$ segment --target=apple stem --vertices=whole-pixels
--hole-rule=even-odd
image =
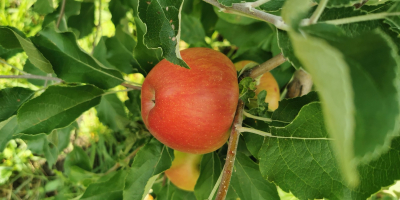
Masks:
[[[313,82],[312,79],[311,75],[309,74],[305,71],[301,69],[300,69],[296,71],[293,78],[288,85],[287,88],[286,98],[293,98],[302,96],[308,94],[312,89]]]
[[[241,126],[243,119],[243,115],[244,103],[243,101],[239,99],[238,104],[235,115],[231,130],[228,147],[228,150],[226,159],[221,180],[218,191],[216,196],[216,200],[225,200],[230,183],[230,181],[232,174],[236,155],[239,138],[240,133],[237,127],[241,127]]]
[[[244,76],[246,76],[250,77],[254,79],[263,74],[270,71],[275,68],[279,66],[286,61],[286,60],[282,53],[281,53],[277,55],[263,63],[253,68],[247,72],[244,73]]]
[[[252,133],[266,137],[278,138],[287,139],[291,139],[308,140],[334,140],[330,138],[309,138],[295,137],[291,137],[277,136],[273,135],[270,133],[266,132],[251,128],[243,127],[239,127],[236,129],[240,132],[245,132]]]
[[[144,145],[140,146],[128,155],[123,161],[123,163],[128,163],[137,153],[141,148]],[[121,165],[121,162],[117,162],[114,166],[107,171],[104,175],[106,175],[112,172],[117,170]]]
[[[266,118],[253,115],[245,111],[243,111],[243,113],[246,117],[255,119],[263,121],[270,122],[272,121],[271,118]]]
[[[255,9],[251,9],[247,4],[239,3],[233,3],[231,7],[228,7],[221,4],[216,0],[203,0],[206,2],[215,6],[219,8],[223,11],[227,13],[231,13],[238,14],[253,18],[273,24],[277,28],[283,30],[288,30],[289,28],[285,23],[281,17],[259,10]],[[265,1],[259,1],[262,3]]]

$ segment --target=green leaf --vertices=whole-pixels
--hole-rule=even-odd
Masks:
[[[128,109],[133,115],[133,117],[137,117],[141,118],[141,101],[140,94],[141,96],[141,91],[138,90],[128,91],[128,97],[129,99],[125,101],[125,105]]]
[[[335,38],[333,41],[328,39],[329,44],[335,47],[341,53],[336,53],[335,59],[345,63],[341,64],[346,70],[338,68],[336,71],[346,72],[345,76],[340,76],[341,81],[345,80],[346,76],[352,79],[343,85],[349,88],[348,94],[350,94],[348,99],[341,97],[332,102],[332,86],[328,95],[323,93],[328,93],[327,88],[328,83],[326,77],[324,80],[317,78],[314,81],[317,89],[321,91],[321,99],[323,103],[324,113],[329,132],[336,140],[335,144],[339,157],[342,168],[355,169],[349,161],[356,158],[360,160],[368,161],[377,157],[388,150],[391,138],[395,135],[398,135],[398,128],[397,123],[392,119],[397,119],[400,113],[399,98],[399,83],[395,80],[399,80],[398,69],[400,65],[398,60],[397,49],[388,36],[381,31],[377,30],[364,33],[355,38]],[[327,66],[326,63],[317,63],[315,59],[316,54],[306,56],[301,48],[295,51],[303,55],[301,59],[308,71],[315,77],[321,76],[328,71],[318,72],[314,70],[323,65]],[[338,112],[338,108],[345,108],[336,106],[340,100],[349,106],[354,107],[351,109],[346,108],[347,111],[355,109],[345,117],[343,112]],[[344,118],[349,125],[349,130],[344,132],[338,129],[339,125],[339,117],[343,124]],[[310,52],[310,48],[304,41],[296,44],[295,49],[299,47],[306,48]],[[335,69],[338,65],[331,65],[330,69]],[[317,51],[321,51],[322,44],[320,43]],[[338,72],[330,72],[331,76],[335,73],[339,76]],[[336,111],[336,120],[332,119]],[[312,37],[308,37],[308,44]],[[379,71],[375,66],[380,66]],[[333,52],[328,53],[333,56]]]
[[[47,136],[47,139],[56,146],[57,146],[58,152],[60,152],[67,148],[70,142],[70,136],[72,131],[78,128],[78,125],[76,121],[75,121],[66,127],[58,129],[52,131],[52,133]]]
[[[147,184],[151,185],[154,183],[148,182],[151,177],[153,177],[170,168],[172,161],[174,157],[173,150],[167,147],[155,139],[153,138],[152,140],[140,149],[135,157],[126,179],[124,191],[123,193],[124,199],[137,200],[141,200],[149,191],[144,189]]]
[[[23,52],[23,49],[21,48],[12,49],[8,49],[4,48],[0,45],[0,58],[5,59],[3,60],[7,60],[12,57],[18,53]]]
[[[23,48],[33,65],[34,65],[38,68],[44,72],[48,73],[52,73],[53,71],[52,66],[50,63],[42,54],[33,44],[30,39],[26,38],[24,34],[15,28],[9,27],[0,26],[0,45],[5,48],[8,49],[14,49]]]
[[[68,29],[67,22],[70,17],[75,15],[79,15],[81,8],[81,2],[73,0],[66,0],[65,2],[64,15],[63,15],[59,25],[58,29],[62,31],[68,31]],[[57,22],[60,15],[61,8],[61,4],[59,5],[55,11],[45,16],[44,20],[43,21],[42,28],[44,28],[48,25],[53,22]]]
[[[240,90],[239,98],[243,100],[246,103],[250,102],[249,99],[254,97],[255,96],[255,92],[254,91],[256,88],[256,83],[252,78],[248,77],[242,79],[239,84],[239,92]]]
[[[112,15],[111,20],[116,27],[120,22],[121,19],[125,18],[126,14],[128,10],[128,8],[120,1],[122,0],[113,0],[109,2],[109,8],[111,15]]]
[[[274,184],[269,182],[262,177],[258,165],[251,160],[250,158],[239,152],[237,152],[234,168],[235,172],[232,175],[231,182],[231,186],[229,190],[233,190],[237,193],[241,200],[251,200],[256,199],[260,200],[267,199],[280,199],[278,195],[277,189]]]
[[[285,3],[281,13],[282,18],[288,26],[290,26],[292,29],[297,30],[297,29],[300,24],[301,20],[305,18],[307,15],[309,11],[312,6],[312,1],[308,0],[287,0]]]
[[[216,184],[222,170],[222,165],[217,153],[213,152],[212,153],[204,154],[201,161],[200,168],[200,175],[195,186],[195,188],[194,192],[197,199],[207,199],[209,196],[215,184]]]
[[[9,140],[12,139],[13,134],[16,132],[18,124],[17,121],[17,117],[15,116],[13,116],[8,119],[4,121],[0,122],[0,152],[3,152]]]
[[[33,65],[29,59],[27,59],[23,68],[24,71],[30,74],[42,76],[48,76],[48,74],[42,71]],[[27,81],[35,85],[40,86],[44,86],[46,82],[46,80],[32,79],[27,79]],[[47,84],[49,85],[55,82],[47,79]],[[51,75],[52,77],[56,77],[56,76],[53,72]]]
[[[79,39],[84,37],[92,33],[95,26],[94,21],[94,11],[95,7],[94,2],[83,2],[82,1],[79,15],[71,16],[68,20],[68,27],[76,29],[79,31]]]
[[[301,69],[299,68],[303,66],[302,65],[296,56],[294,52],[293,46],[288,34],[286,31],[283,31],[278,29],[277,32],[277,38],[279,47],[281,50],[283,55],[290,64],[296,69]]]
[[[66,175],[69,175],[73,166],[76,166],[82,169],[87,171],[91,171],[92,169],[92,167],[90,163],[90,158],[82,148],[78,146],[74,146],[74,149],[69,153],[65,159],[64,164],[64,171]]]
[[[139,68],[140,70],[139,65],[133,56],[133,52],[128,50],[124,45],[119,39],[117,36],[113,36],[115,37],[107,38],[104,40],[106,48],[107,48],[107,53],[105,57],[110,64],[120,71],[125,72],[123,73],[129,74],[134,72],[134,69],[138,70]],[[134,42],[133,38],[132,39]]]
[[[148,49],[144,43],[144,35],[146,32],[146,25],[137,18],[135,18],[135,22],[137,30],[137,35],[138,41],[133,54],[135,59],[137,60],[142,70],[144,75],[145,75],[150,72],[151,69],[162,59],[161,54],[162,56],[162,50],[160,49]]]
[[[264,22],[259,22],[248,25],[244,25],[232,24],[225,21],[221,19],[219,19],[215,27],[218,32],[231,43],[242,49],[246,49],[259,46],[265,41],[271,41],[274,32],[269,25]]]
[[[172,63],[179,65],[186,68],[190,68],[182,59],[179,51],[180,31],[180,16],[181,8],[183,0],[174,1],[169,2],[156,0],[149,0],[147,1],[139,1],[138,14],[143,23],[145,23],[147,28],[146,33],[144,36],[144,43],[147,47],[152,48],[161,48],[163,52],[163,57]]]
[[[350,7],[355,6],[353,5],[361,2],[363,1],[357,0],[329,0],[327,4],[327,7]],[[315,1],[319,2],[322,0],[317,0]]]
[[[40,32],[40,35],[33,38],[32,39],[37,47],[45,56],[51,62],[58,77],[68,82],[80,82],[93,84],[103,89],[113,88],[123,82],[122,75],[116,70],[106,68],[94,58],[81,50],[77,43],[75,36],[72,32],[68,32],[60,33],[56,32],[53,23],[53,27],[49,26]]]
[[[98,117],[99,117],[100,122],[117,132],[122,131],[126,128],[125,127],[129,122],[129,120],[126,115],[124,106],[120,99],[118,98],[116,94],[109,94],[107,95],[103,95],[101,98],[100,104],[96,107]]]
[[[353,100],[353,90],[351,84],[351,79],[349,67],[340,51],[334,48],[324,41],[316,38],[304,38],[298,35],[293,34],[293,44],[296,53],[306,69],[311,75],[316,88],[319,92],[324,112],[324,117],[331,136],[335,141],[335,149],[338,155],[338,159],[343,172],[348,181],[354,185],[357,183],[358,177],[354,163],[352,160],[354,158],[353,139],[349,137],[354,135],[354,128],[355,124],[354,113],[355,108]],[[333,80],[336,84],[331,84]]]
[[[400,15],[398,15],[394,16],[386,17],[386,20],[391,27],[391,29],[395,31],[399,34],[400,34]],[[400,11],[400,2],[398,2],[394,4],[393,5],[388,11],[390,13],[397,13],[397,15]]]
[[[169,183],[164,187],[162,188],[160,192],[156,194],[157,196],[157,200],[196,200],[196,198],[193,192],[185,191],[178,188],[172,184],[170,183]]]
[[[119,200],[123,198],[122,193],[123,195],[123,190],[125,182],[125,179],[127,175],[127,171],[123,170],[119,170],[121,171],[116,172],[116,174],[106,181],[98,181],[89,185],[80,199],[84,200],[87,199],[94,200],[98,199],[100,200],[104,199],[111,200]]]
[[[271,0],[266,3],[261,5],[260,8],[260,9],[268,12],[277,11],[281,10],[286,0]]]
[[[182,26],[181,31],[181,39],[187,43],[190,44],[202,43],[205,44],[205,36],[206,38],[205,32],[202,26],[200,19],[191,15],[183,14],[182,13],[182,17],[181,26]]]
[[[86,85],[82,86],[69,87],[57,86],[51,86],[39,96],[25,103],[19,110],[17,115],[19,126],[18,132],[21,133],[29,134],[50,133],[53,129],[60,128],[67,126],[70,124],[85,111],[96,105],[100,102],[100,96],[103,92],[102,90],[90,85]]]
[[[9,118],[13,115],[15,115],[20,106],[28,100],[33,97],[34,93],[35,92],[31,90],[26,88],[18,87],[15,87],[11,88],[6,88],[2,90],[0,90],[0,122]]]
[[[54,11],[54,7],[53,2],[52,0],[37,0],[35,4],[32,6],[34,7],[33,10],[34,11],[42,15],[45,15]]]
[[[56,163],[58,155],[58,150],[57,146],[50,141],[48,139],[47,135],[42,133],[34,136],[19,136],[25,140],[28,146],[29,150],[36,154],[40,155],[45,157],[48,165],[50,168]]]
[[[128,27],[120,25],[119,25],[117,26],[116,27],[115,36],[118,40],[129,52],[133,52],[135,47],[136,47],[137,43],[133,37],[129,32]]]
[[[331,145],[325,127],[322,113],[320,103],[313,102],[304,106],[300,111],[297,117],[288,125],[284,127],[271,127],[270,133],[275,136],[286,137],[290,138],[281,138],[265,137],[264,143],[260,152],[260,170],[263,176],[276,184],[285,191],[293,193],[298,199],[366,199],[372,194],[378,191],[383,187],[393,184],[394,181],[399,179],[400,175],[399,138],[393,141],[392,146],[388,152],[384,154],[377,160],[367,163],[362,163],[358,168],[360,179],[360,184],[357,188],[350,187],[346,184],[340,171]],[[282,115],[290,115],[290,110],[287,109]]]
[[[290,99],[284,99],[280,101],[278,109],[274,111],[273,115],[272,113],[272,118],[277,121],[273,121],[271,125],[276,127],[278,126],[280,127],[285,126],[293,121],[297,116],[301,108],[306,105],[312,102],[316,102],[320,100],[317,93],[315,92],[311,92],[306,95],[303,96]],[[286,112],[289,111],[291,112]],[[278,122],[280,123],[275,123]],[[281,124],[283,123],[284,125]]]
[[[267,95],[267,92],[264,90],[262,90],[257,96],[257,107],[252,108],[248,111],[250,114],[262,117],[269,117],[270,115],[270,113],[268,111],[268,103],[265,102],[265,99]]]
[[[259,20],[239,15],[226,13],[220,11],[220,9],[216,7],[214,7],[214,11],[220,19],[221,19],[229,23],[233,24],[244,25],[248,25],[257,22],[259,22]]]

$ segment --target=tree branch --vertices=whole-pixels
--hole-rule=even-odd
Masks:
[[[222,174],[222,176],[217,195],[216,196],[216,200],[225,200],[229,186],[235,160],[239,138],[240,133],[239,129],[243,126],[242,125],[244,110],[244,102],[239,99],[239,100],[231,130],[228,147],[228,150],[226,159]],[[259,76],[275,68],[286,61],[282,54],[278,54],[278,55],[265,62],[258,66],[248,70],[243,73],[238,79],[239,81],[245,77],[257,78]]]
[[[65,10],[65,8],[66,0],[63,0],[62,2],[61,9],[59,17],[57,21],[56,27],[58,28],[60,24],[61,20],[63,17]]]
[[[128,163],[137,153],[141,148],[144,145],[140,146],[127,156],[123,161],[124,163]],[[105,175],[117,170],[121,165],[119,161],[118,163],[117,163],[104,174]]]
[[[227,194],[233,170],[236,154],[239,138],[240,132],[236,129],[242,126],[241,125],[243,120],[243,115],[244,103],[243,101],[239,99],[239,100],[236,112],[232,126],[229,140],[228,149],[227,155],[224,167],[220,185],[216,196],[216,200],[224,200]]]
[[[242,3],[236,3],[232,4],[232,7],[228,7],[221,4],[216,0],[203,0],[206,2],[215,6],[219,8],[224,12],[229,13],[235,13],[240,14],[263,21],[270,23],[274,25],[279,29],[286,30],[288,29],[288,27],[280,16],[273,15],[256,9],[253,9],[247,5]]]
[[[130,88],[136,90],[141,90],[141,86],[129,85],[131,84],[124,83],[119,84],[127,88]]]
[[[280,54],[277,55],[263,63],[258,66],[251,69],[247,72],[244,72],[243,76],[247,76],[253,78],[253,79],[267,72],[268,72],[277,67],[286,61],[286,60],[281,52]]]
[[[55,81],[62,82],[62,79],[61,79],[54,77],[42,76],[36,75],[27,74],[23,75],[0,75],[0,78],[9,79],[35,79],[46,80],[50,80]]]
[[[301,69],[300,69],[295,72],[295,73],[292,81],[288,84],[286,98],[293,98],[302,96],[307,94],[311,91],[313,83],[311,75]]]

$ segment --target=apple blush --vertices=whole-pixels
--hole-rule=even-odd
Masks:
[[[204,154],[214,151],[219,148],[227,141],[237,105],[239,93],[236,70],[230,59],[220,52],[206,48],[189,48],[181,52],[182,59],[189,65],[190,70],[171,63],[165,59],[158,63],[148,74],[142,86],[141,93],[141,115],[146,126],[152,135],[161,142],[169,147],[182,152],[197,154]]]

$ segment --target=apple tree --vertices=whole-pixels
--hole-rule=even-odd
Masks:
[[[400,2],[395,0],[147,0],[8,0],[0,2],[0,154],[0,196],[9,199],[120,199],[128,200],[159,199],[211,200],[236,199],[367,199],[400,198],[399,186],[400,172]],[[181,55],[180,50],[196,47],[209,48],[223,53],[233,70],[233,63],[246,62],[236,66],[239,98],[233,112],[228,141],[222,140],[217,150],[190,157],[178,152],[155,138],[142,117],[141,91],[143,82],[157,63],[163,60],[184,70],[193,70]],[[186,116],[196,115],[197,111],[214,105],[200,105],[195,109],[180,111]],[[160,74],[158,79],[169,78],[185,82],[180,75],[164,77]],[[203,73],[205,79],[220,71]],[[178,85],[163,85],[175,90]],[[198,88],[205,87],[205,83],[194,86]],[[179,181],[191,176],[189,182]],[[204,62],[212,57],[203,56]],[[211,125],[200,123],[203,128]]]

